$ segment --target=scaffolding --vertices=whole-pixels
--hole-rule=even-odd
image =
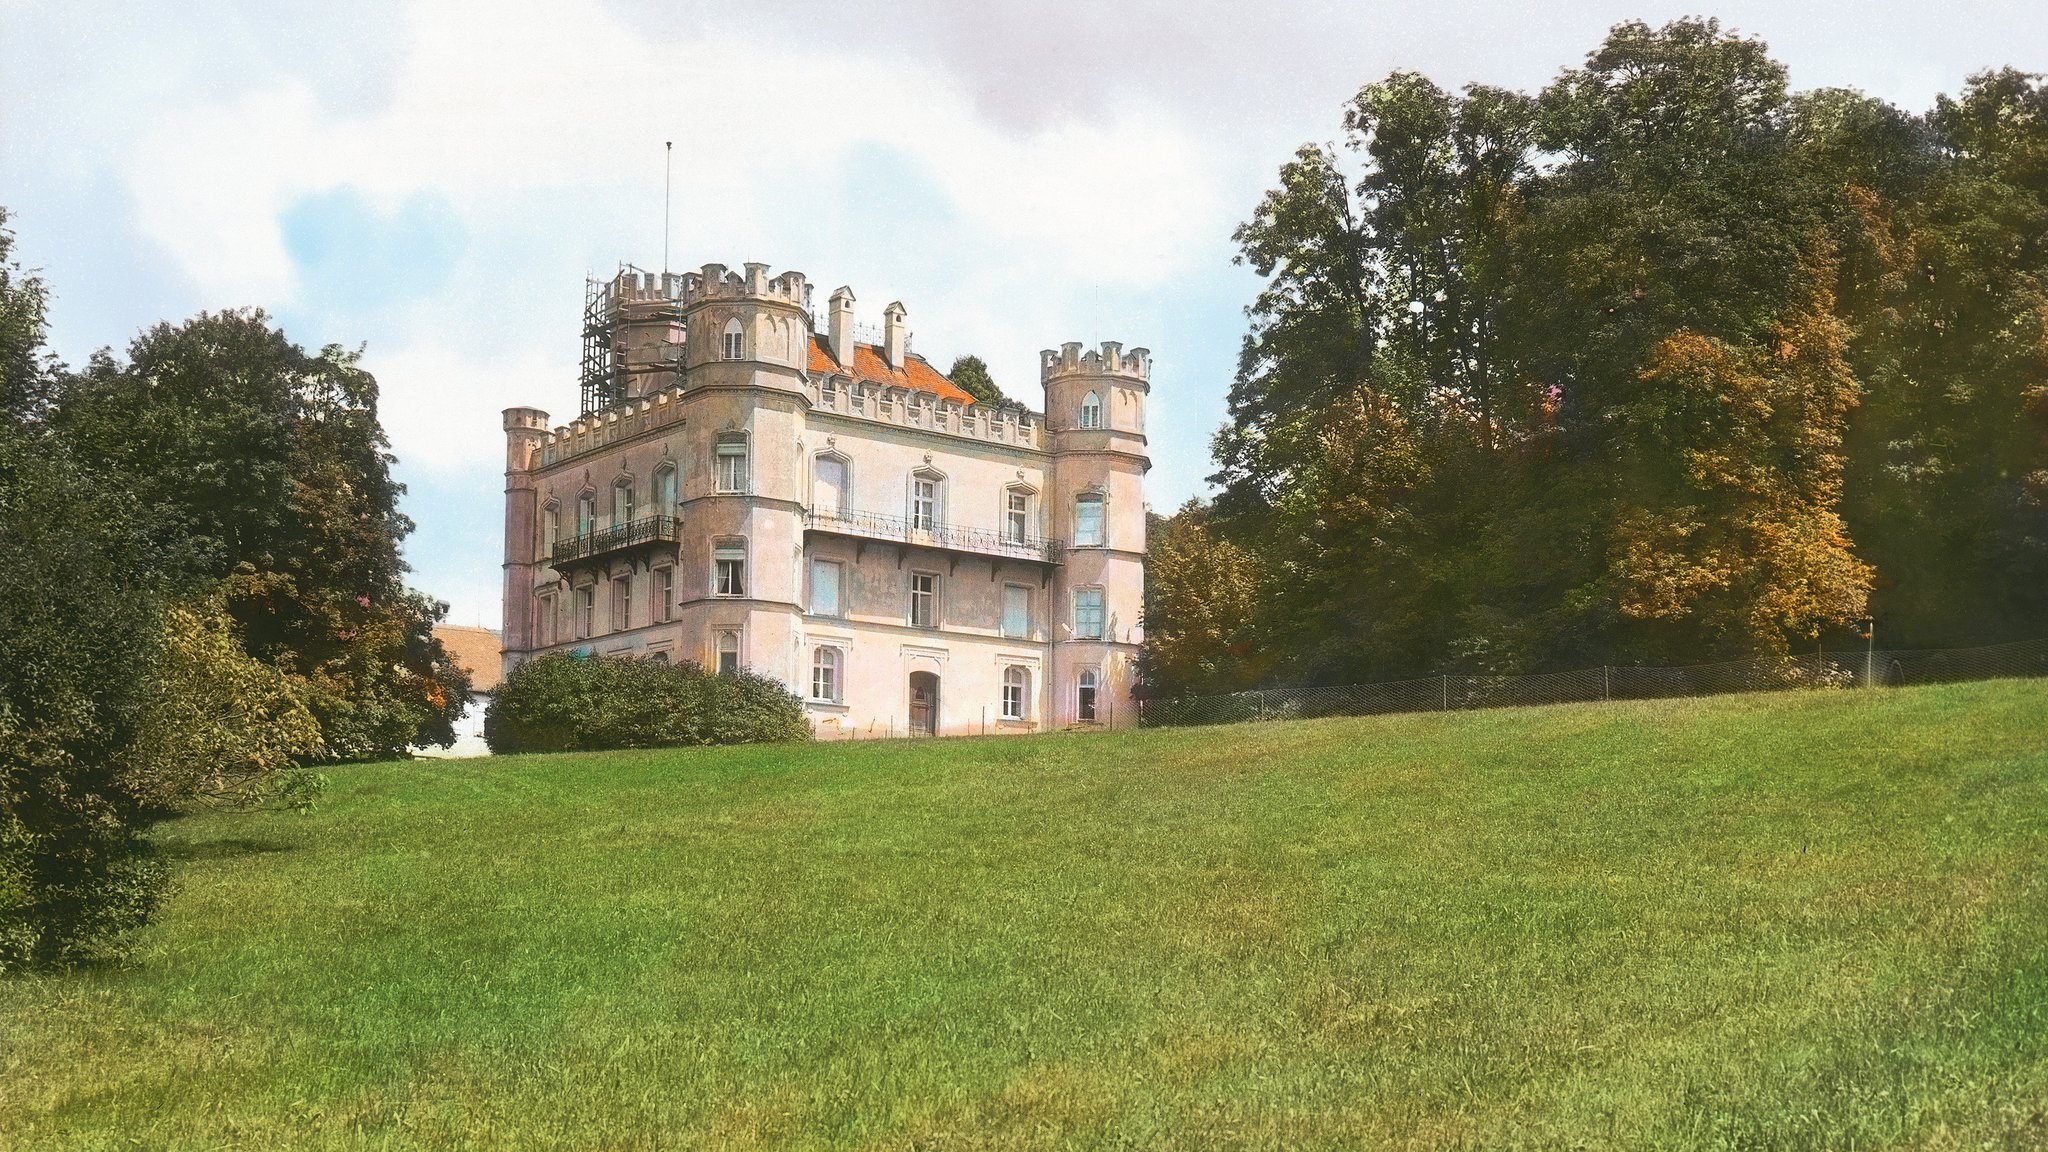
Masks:
[[[626,394],[624,373],[616,345],[617,312],[611,305],[613,281],[603,281],[594,276],[587,276],[583,318],[580,380],[582,414],[586,416],[623,400]]]
[[[681,383],[684,366],[680,336],[679,286],[675,278],[645,272],[630,264],[622,264],[618,273],[608,281],[587,276],[583,322],[580,378],[582,413],[587,416],[634,397]],[[638,336],[644,339],[649,327],[669,329],[669,341],[628,347]]]

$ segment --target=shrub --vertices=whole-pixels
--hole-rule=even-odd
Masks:
[[[159,638],[154,564],[146,531],[125,494],[100,488],[68,459],[61,446],[0,420],[0,702],[0,970],[54,966],[106,953],[119,933],[145,922],[162,887],[163,871],[142,834],[148,818],[127,780],[142,690]]]
[[[136,738],[130,786],[139,798],[156,810],[170,812],[201,806],[255,803],[283,786],[282,774],[299,762],[323,757],[320,725],[307,706],[305,682],[247,654],[238,628],[226,609],[226,589],[217,588],[207,594],[165,606],[163,639],[148,681]]]
[[[805,741],[812,735],[800,701],[775,680],[750,674],[714,676],[691,664],[676,665],[616,657],[581,658],[553,653],[520,665],[500,686],[485,717],[484,735],[494,753],[558,751],[667,746]]]

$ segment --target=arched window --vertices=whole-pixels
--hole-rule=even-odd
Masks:
[[[814,650],[811,674],[811,697],[814,701],[836,703],[840,702],[840,653],[838,649],[830,646],[817,646]]]
[[[1098,675],[1093,669],[1082,670],[1079,677],[1077,689],[1077,718],[1084,722],[1094,722],[1097,718]]]
[[[1073,544],[1078,547],[1105,545],[1104,512],[1104,498],[1096,492],[1081,495],[1076,501]]]
[[[748,486],[748,450],[746,436],[742,433],[729,433],[719,435],[716,446],[715,477],[717,491],[724,493],[745,493]]]
[[[739,319],[735,317],[727,322],[723,331],[721,350],[721,358],[727,360],[738,360],[744,358],[744,337],[743,328]]]
[[[614,483],[612,495],[612,526],[617,527],[630,523],[634,519],[635,503],[634,485],[630,479],[624,479]]]
[[[1090,391],[1082,398],[1079,422],[1081,428],[1098,428],[1102,426],[1102,415],[1101,404],[1097,393]]]
[[[675,517],[679,510],[679,471],[673,463],[665,463],[658,468],[655,474],[654,484],[655,498],[657,503],[656,514],[665,517]]]
[[[847,460],[835,455],[822,455],[815,458],[812,501],[815,511],[835,515],[845,512],[848,506],[848,477]]]
[[[1004,720],[1017,721],[1027,719],[1029,673],[1024,667],[1014,665],[1004,668],[1002,683],[1001,715]]]
[[[740,669],[740,634],[735,631],[721,631],[716,634],[715,647],[715,658],[716,670],[719,675],[735,675]]]

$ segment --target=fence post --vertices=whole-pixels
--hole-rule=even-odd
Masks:
[[[1442,711],[1449,712],[1449,686],[1448,688],[1449,677],[1445,673],[1442,677]]]
[[[1265,700],[1266,695],[1264,691],[1257,692],[1258,700],[1258,718],[1263,721],[1266,715]]]
[[[1603,702],[1611,701],[1611,691],[1610,666],[1603,665],[1602,669],[1603,679],[1603,693],[1602,698]]]

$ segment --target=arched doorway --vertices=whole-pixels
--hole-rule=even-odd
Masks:
[[[929,736],[935,734],[939,715],[939,678],[935,673],[919,671],[909,675],[909,730],[911,736]]]

